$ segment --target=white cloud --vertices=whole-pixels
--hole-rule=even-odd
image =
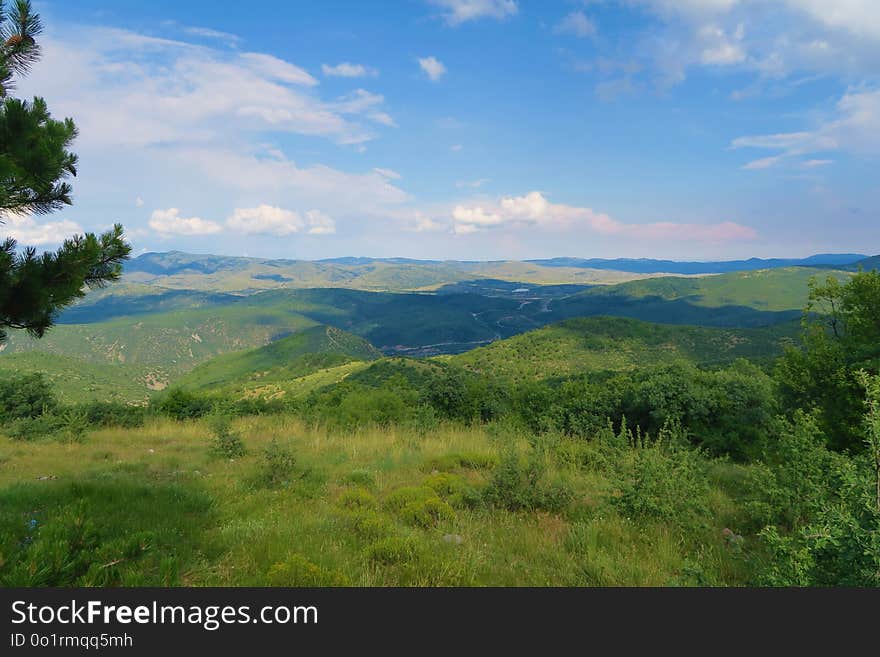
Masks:
[[[139,207],[143,207],[144,203],[143,197],[137,196],[135,200],[135,206],[141,208]]]
[[[236,208],[231,216],[227,220],[227,226],[236,231],[246,234],[271,235],[279,237],[283,237],[306,230],[307,234],[318,235],[324,235],[336,233],[336,227],[334,219],[321,211],[315,210],[306,211],[304,218],[297,212],[274,206],[263,204],[252,208]]]
[[[590,208],[551,203],[541,192],[533,191],[523,196],[503,198],[493,204],[478,203],[457,205],[452,212],[452,232],[459,236],[502,227],[521,228],[533,226],[546,230],[566,231],[585,229],[603,235],[614,235],[640,240],[667,240],[717,243],[754,239],[757,235],[754,229],[734,222],[725,222],[714,224],[697,224],[666,222],[659,222],[644,224],[627,224],[613,219],[606,214],[596,212]]]
[[[324,75],[334,77],[356,78],[365,77],[376,77],[379,73],[374,69],[361,64],[356,64],[348,62],[342,62],[336,65],[322,64],[322,71]]]
[[[516,0],[429,0],[430,4],[444,9],[443,17],[449,25],[455,26],[465,22],[485,18],[492,18],[498,20],[502,20],[515,15],[519,12]]]
[[[425,74],[433,81],[438,81],[447,71],[446,67],[438,60],[432,56],[424,58],[418,58],[419,65]]]
[[[463,148],[462,144],[454,144],[450,147],[450,151],[455,152],[460,152]]]
[[[336,231],[336,225],[334,219],[327,215],[317,210],[313,210],[306,212],[309,227],[308,234],[319,235],[334,234]]]
[[[205,235],[217,233],[222,230],[221,226],[215,222],[197,217],[181,218],[179,209],[171,207],[165,210],[155,210],[151,215],[149,226],[158,233],[163,236],[177,235],[186,236]]]
[[[715,25],[704,25],[698,32],[700,40],[704,46],[700,54],[700,60],[703,64],[712,65],[727,65],[741,63],[746,59],[746,55],[740,42],[743,34],[741,29],[733,36],[727,34],[724,29]]]
[[[736,99],[755,94],[757,89],[772,82],[778,87],[795,86],[800,78],[816,75],[839,75],[849,80],[875,76],[880,57],[880,14],[876,0],[617,0],[622,4],[643,9],[657,21],[641,34],[628,32],[619,46],[641,63],[641,71],[615,75],[605,74],[605,89],[615,82],[617,88],[666,90],[684,81],[695,67],[712,67],[718,74],[724,69],[753,74],[755,80],[747,86],[752,91],[734,93]]]
[[[250,52],[241,54],[240,58],[252,71],[269,79],[294,85],[314,86],[318,84],[317,80],[304,70],[290,63],[268,54]]]
[[[563,18],[561,22],[556,26],[555,30],[557,33],[570,34],[580,38],[594,37],[597,33],[597,29],[594,23],[581,11],[573,11]]]
[[[44,246],[61,244],[66,237],[83,232],[82,226],[72,221],[65,220],[50,222],[38,222],[32,216],[24,215],[11,214],[4,216],[0,225],[0,231],[16,240],[23,246]]]
[[[814,168],[818,167],[827,166],[833,164],[833,160],[814,159],[803,162],[803,166],[809,168]]]
[[[476,189],[481,187],[490,181],[484,178],[471,181],[456,181],[456,188],[467,188]]]
[[[379,168],[377,167],[372,170],[374,171],[384,178],[395,180],[399,179],[403,176],[397,172],[393,170],[385,168]]]
[[[764,135],[743,136],[733,140],[730,146],[735,149],[749,148],[779,151],[776,155],[747,164],[745,168],[766,168],[789,158],[825,152],[842,151],[871,155],[880,154],[880,90],[868,91],[850,91],[836,103],[836,116],[822,122],[812,130]],[[811,162],[825,163],[826,160],[810,159]]]
[[[377,94],[334,101],[322,100],[317,93],[318,82],[302,68],[268,54],[231,52],[177,41],[145,37],[125,30],[85,27],[76,30],[76,37],[48,35],[42,40],[43,60],[21,84],[21,93],[48,95],[55,113],[76,116],[81,136],[79,143],[86,141],[130,147],[227,140],[230,134],[244,135],[269,130],[325,137],[342,144],[360,144],[375,137],[371,130],[359,121],[362,117],[387,123],[387,114],[381,114],[383,98]]]
[[[235,45],[241,41],[240,37],[234,34],[205,27],[192,26],[183,28],[184,32],[191,35],[201,37],[220,40],[226,42],[231,45]]]
[[[760,158],[746,163],[742,168],[746,170],[760,170],[770,168],[776,165],[783,159],[782,156],[769,156],[771,157]]]

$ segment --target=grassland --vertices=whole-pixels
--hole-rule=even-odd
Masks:
[[[745,561],[726,543],[722,529],[736,524],[736,503],[727,490],[741,474],[737,465],[712,465],[707,521],[690,527],[645,518],[631,519],[614,504],[622,483],[596,463],[584,441],[533,447],[520,435],[497,428],[443,426],[423,436],[404,426],[337,433],[303,424],[290,416],[240,418],[232,427],[243,438],[248,455],[232,460],[212,454],[208,424],[154,420],[139,429],[109,429],[91,432],[82,443],[0,441],[0,550],[5,558],[4,585],[54,583],[153,585],[649,585],[742,584],[749,576]],[[469,502],[474,491],[484,490],[504,452],[515,447],[523,458],[544,454],[546,481],[564,482],[573,498],[565,510],[508,510]],[[271,489],[260,484],[264,449],[273,442],[292,451],[297,464],[283,483]]]

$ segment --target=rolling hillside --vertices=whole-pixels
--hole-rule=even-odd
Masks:
[[[682,361],[700,364],[721,364],[740,358],[761,359],[780,355],[785,344],[793,343],[800,329],[796,322],[763,329],[727,329],[657,324],[622,318],[593,317],[568,320],[504,340],[452,357],[450,361],[473,371],[520,380],[562,377],[592,371],[633,369],[639,367]]]
[[[587,284],[614,283],[633,279],[645,275],[584,267],[561,267],[514,261],[481,262],[437,261],[422,261],[402,259],[341,258],[321,261],[279,260],[189,254],[178,252],[144,254],[126,264],[124,280],[129,283],[153,285],[166,288],[244,294],[270,289],[339,288],[375,291],[406,291],[429,290],[446,284],[475,279],[488,278],[536,284]]]
[[[292,380],[311,374],[317,371],[346,364],[352,361],[370,361],[381,357],[382,353],[361,338],[336,328],[325,326],[316,326],[293,334],[258,348],[221,355],[198,366],[176,382],[184,387],[202,390],[244,385],[255,380],[260,383]]]
[[[695,278],[666,277],[623,283],[619,285],[591,288],[580,293],[549,302],[546,307],[547,313],[557,320],[575,317],[602,315],[618,316],[663,323],[723,327],[756,327],[788,322],[798,317],[807,300],[809,280],[814,277],[832,275],[847,277],[849,273],[836,270],[795,267],[732,273]]]
[[[100,363],[55,353],[32,351],[0,355],[0,377],[7,377],[19,374],[43,373],[52,386],[61,403],[78,403],[99,400],[129,403],[144,403],[152,391],[163,387],[164,383],[152,378],[150,369],[121,363]]]

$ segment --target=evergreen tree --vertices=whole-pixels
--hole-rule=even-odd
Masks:
[[[44,99],[22,100],[10,96],[16,78],[26,73],[39,58],[40,51],[37,37],[42,29],[39,15],[33,12],[30,0],[17,0],[10,9],[0,0],[0,224],[4,216],[47,214],[71,204],[71,187],[68,178],[76,175],[77,157],[69,149],[78,131],[70,118],[60,121],[52,119]],[[122,225],[100,235],[89,233],[70,238],[56,251],[39,254],[33,247],[19,248],[16,240],[9,238],[0,243],[0,343],[6,338],[5,328],[23,329],[39,338],[51,326],[61,310],[84,294],[84,288],[100,287],[120,277],[122,262],[130,255],[130,246],[124,241]]]

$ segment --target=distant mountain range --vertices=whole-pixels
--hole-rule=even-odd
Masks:
[[[208,275],[219,272],[245,271],[257,266],[282,270],[305,265],[316,270],[337,267],[353,268],[357,269],[379,265],[413,268],[424,268],[434,271],[440,268],[447,273],[490,274],[512,263],[543,268],[610,271],[637,274],[675,274],[684,275],[713,274],[797,266],[815,267],[856,268],[859,262],[875,266],[879,256],[871,258],[864,254],[818,254],[803,258],[753,258],[742,260],[716,261],[675,261],[671,260],[618,258],[614,259],[565,257],[519,261],[488,261],[420,260],[405,258],[340,257],[311,261],[305,260],[269,259],[189,254],[177,252],[143,254],[126,264],[126,274],[140,273],[156,276],[172,276],[182,274]],[[278,282],[286,282],[283,274],[261,273],[257,278]]]
[[[681,274],[711,274],[797,266],[818,267],[839,267],[856,263],[867,258],[865,254],[819,254],[799,259],[788,259],[776,258],[768,259],[752,258],[745,260],[717,261],[679,261],[648,259],[587,259],[562,257],[547,259],[525,261],[547,267],[566,267],[621,271],[647,274],[658,273]]]

